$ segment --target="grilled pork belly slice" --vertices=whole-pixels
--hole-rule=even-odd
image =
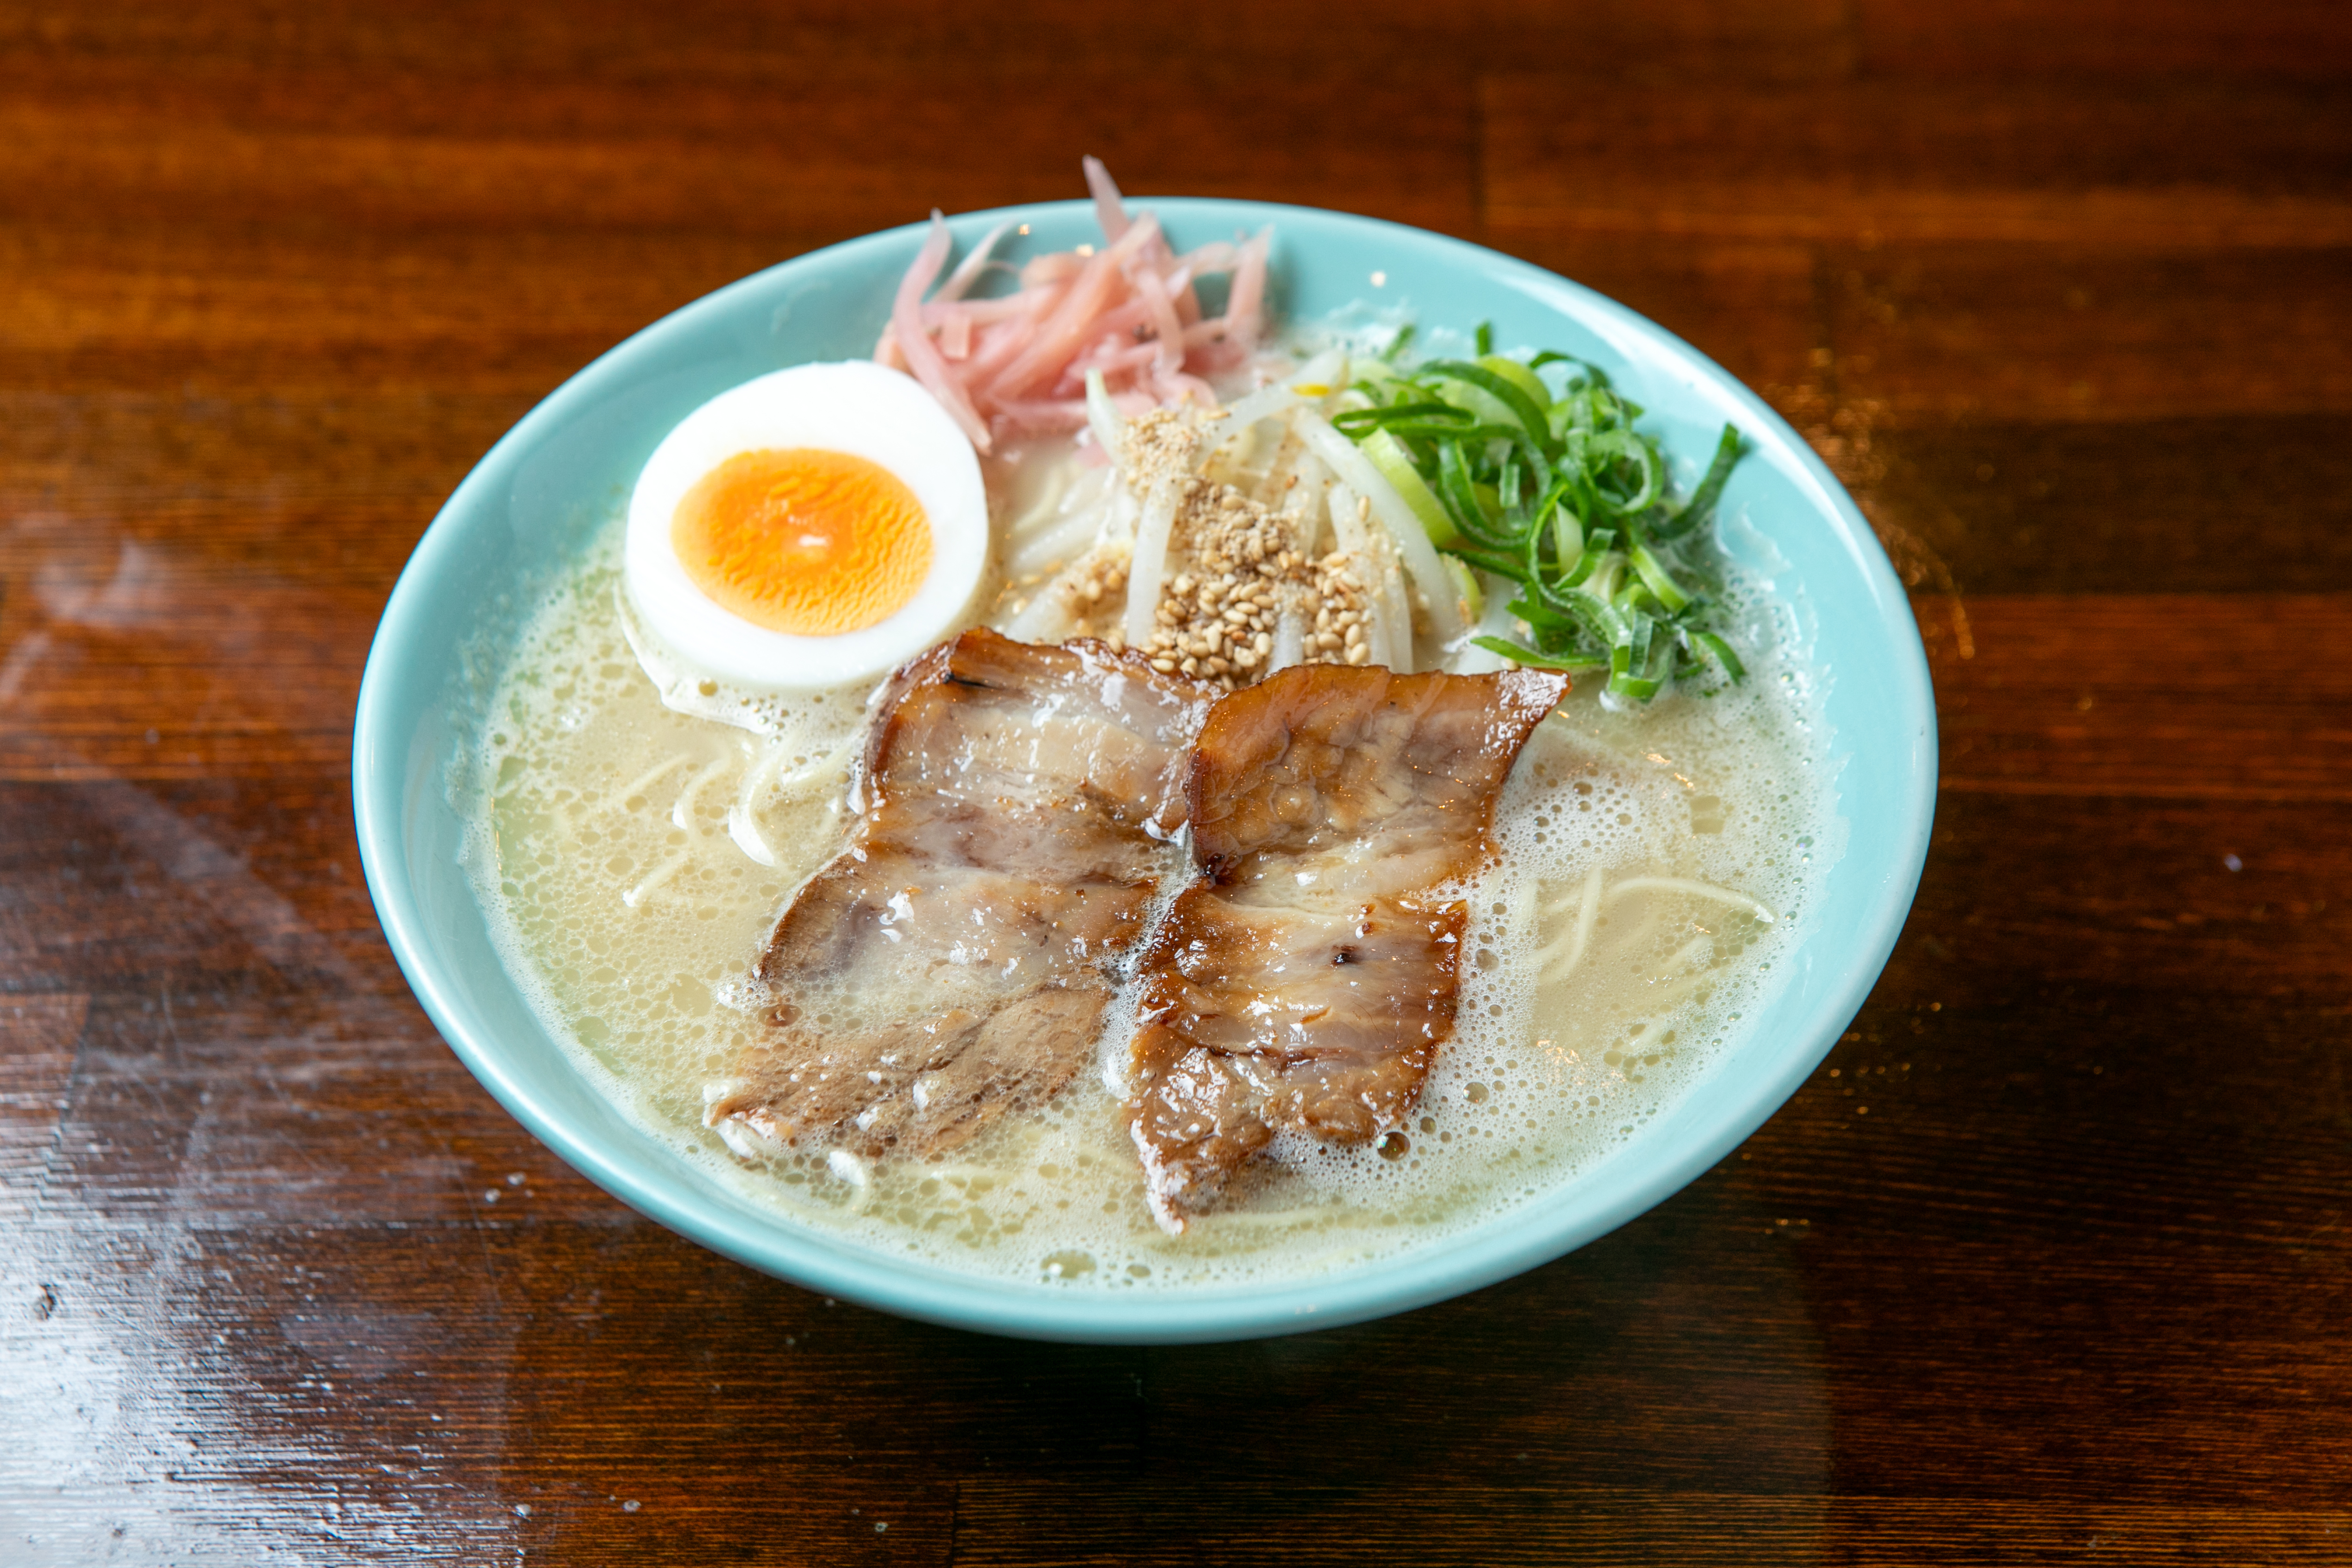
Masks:
[[[1131,1126],[1156,1217],[1174,1232],[1280,1131],[1297,1130],[1336,1143],[1360,1143],[1403,1123],[1454,1020],[1466,905],[1452,893],[1489,858],[1494,803],[1523,743],[1568,689],[1565,677],[1531,671],[1473,677],[1435,674],[1398,677],[1378,668],[1301,665],[1223,700],[1211,712],[1195,747],[1186,794],[1199,879],[1181,894],[1142,962],[1141,1027],[1130,1047]]]
[[[930,1157],[961,1144],[1006,1110],[1043,1103],[1087,1064],[1116,983],[1113,963],[1140,934],[1145,910],[1174,857],[1167,843],[1183,822],[1182,784],[1190,746],[1214,694],[1095,642],[1036,647],[980,629],[946,643],[898,672],[880,698],[852,804],[860,814],[847,847],[805,883],[779,919],[755,972],[773,998],[769,1036],[739,1064],[737,1086],[709,1108],[711,1125],[739,1122],[779,1142],[817,1136],[867,1155],[900,1149]]]

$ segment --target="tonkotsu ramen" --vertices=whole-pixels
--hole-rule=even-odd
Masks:
[[[949,1268],[1083,1289],[1174,1288],[1284,1279],[1398,1254],[1555,1192],[1668,1108],[1715,1060],[1771,988],[1838,843],[1817,695],[1789,612],[1719,544],[1717,502],[1741,446],[1727,429],[1709,465],[1663,452],[1597,369],[1529,351],[1419,356],[1405,325],[1272,328],[1265,313],[1272,232],[1181,253],[1092,165],[1102,244],[1008,264],[993,234],[950,268],[948,230],[935,223],[867,363],[788,370],[715,399],[665,441],[631,501],[523,620],[469,763],[470,868],[507,963],[590,1079],[682,1156],[789,1218]]]

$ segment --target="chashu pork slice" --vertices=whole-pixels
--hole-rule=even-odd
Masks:
[[[1156,1217],[1172,1232],[1217,1194],[1236,1168],[1286,1129],[1355,1144],[1403,1123],[1454,1020],[1465,907],[1458,890],[1489,858],[1494,803],[1521,746],[1568,689],[1566,678],[1530,670],[1483,676],[1396,676],[1378,668],[1301,665],[1224,699],[1212,711],[1197,742],[1186,793],[1199,879],[1181,893],[1141,963],[1140,1028],[1130,1047],[1131,1126]]]
[[[1007,1110],[1043,1103],[1090,1061],[1120,956],[1137,939],[1183,820],[1182,783],[1190,748],[1214,693],[1094,642],[1039,647],[978,629],[940,646],[900,670],[880,696],[851,805],[860,813],[846,848],[800,888],[760,954],[755,973],[772,999],[766,1036],[740,1063],[732,1085],[707,1111],[712,1126],[740,1123],[781,1142],[814,1137],[869,1155],[898,1149],[930,1157],[960,1145]]]

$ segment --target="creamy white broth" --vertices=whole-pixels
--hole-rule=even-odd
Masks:
[[[1113,1009],[1100,1065],[1034,1115],[1008,1117],[942,1163],[730,1146],[702,1123],[706,1100],[762,1034],[746,975],[793,888],[838,849],[845,826],[835,760],[864,728],[864,689],[768,704],[762,720],[781,741],[665,706],[624,633],[616,524],[530,614],[513,647],[475,758],[469,863],[506,962],[585,1072],[641,1125],[730,1184],[787,1215],[886,1250],[965,1271],[1087,1288],[1180,1287],[1280,1279],[1391,1255],[1480,1223],[1559,1186],[1617,1148],[1703,1075],[1775,980],[1818,877],[1836,855],[1829,783],[1805,669],[1760,592],[1734,579],[1753,675],[1738,689],[1673,695],[1639,712],[1609,712],[1587,685],[1528,744],[1497,810],[1497,864],[1465,894],[1474,913],[1456,1027],[1402,1138],[1344,1151],[1286,1135],[1237,1187],[1236,1202],[1169,1237],[1151,1220],[1119,1093],[1129,1014]],[[992,603],[1000,620],[1020,599],[1014,584]]]

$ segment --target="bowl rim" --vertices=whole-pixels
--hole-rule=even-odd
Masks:
[[[814,1291],[930,1322],[1026,1339],[1138,1344],[1240,1340],[1331,1327],[1411,1310],[1498,1282],[1582,1247],[1665,1200],[1724,1158],[1777,1110],[1831,1049],[1880,977],[1915,897],[1931,834],[1937,774],[1935,709],[1924,647],[1905,591],[1868,521],[1810,446],[1759,395],[1680,337],[1591,288],[1485,246],[1382,219],[1314,207],[1224,198],[1129,196],[1130,205],[1188,219],[1297,224],[1376,243],[1417,247],[1443,266],[1473,268],[1593,330],[1643,341],[1645,363],[1673,371],[1735,410],[1750,442],[1771,441],[1786,458],[1782,470],[1833,532],[1869,587],[1897,706],[1913,763],[1904,798],[1877,807],[1899,814],[1898,852],[1870,889],[1842,977],[1803,1016],[1802,1041],[1780,1049],[1776,1068],[1676,1148],[1616,1181],[1607,1201],[1548,1212],[1539,1198],[1401,1256],[1294,1284],[1141,1293],[1017,1284],[894,1258],[773,1215],[759,1221],[645,1132],[643,1148],[614,1145],[571,1125],[552,1100],[507,1062],[497,1037],[436,968],[425,910],[406,874],[407,737],[397,723],[398,667],[468,514],[501,492],[520,456],[544,433],[553,433],[639,353],[726,310],[743,291],[770,289],[793,270],[815,271],[909,249],[929,226],[910,223],[812,250],[720,287],[633,333],[566,379],[505,433],[467,474],[418,540],[386,603],[364,668],[354,719],[352,798],[364,876],[387,942],[418,1000],[448,1047],[511,1115],[582,1174],[637,1212],[730,1258]],[[955,216],[958,229],[1090,214],[1089,201],[1027,203]]]

